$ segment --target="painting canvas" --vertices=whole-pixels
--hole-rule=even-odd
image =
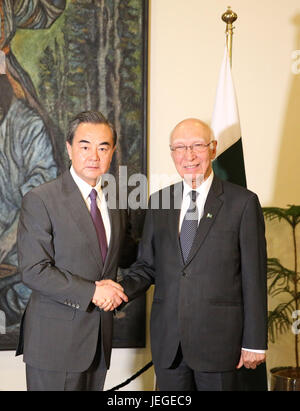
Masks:
[[[119,166],[127,166],[127,177],[137,173],[146,174],[147,86],[147,56],[148,0],[2,0],[0,4],[0,215],[0,350],[14,350],[17,343],[21,317],[31,292],[21,281],[17,265],[16,235],[22,198],[30,189],[54,178],[69,166],[65,145],[65,134],[69,120],[81,110],[99,110],[115,125],[118,136],[117,150],[110,171],[118,178]],[[114,347],[143,347],[145,343],[145,295],[129,304],[115,316]],[[131,210],[130,216],[135,239],[140,239],[144,216],[142,208]],[[119,270],[119,276],[124,275],[124,271]]]

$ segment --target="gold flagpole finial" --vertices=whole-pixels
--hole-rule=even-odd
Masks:
[[[237,19],[237,15],[236,13],[232,11],[230,6],[229,5],[226,11],[222,16],[222,20],[226,23],[226,39],[229,56],[230,60],[230,64],[232,64],[232,45],[233,31],[234,29],[233,24]]]

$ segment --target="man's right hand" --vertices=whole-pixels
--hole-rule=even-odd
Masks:
[[[123,287],[117,283],[112,280],[104,280],[95,282],[96,286],[95,292],[92,301],[97,306],[105,311],[112,311],[120,305],[123,301],[128,303],[128,297],[124,293]]]

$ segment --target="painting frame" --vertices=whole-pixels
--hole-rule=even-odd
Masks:
[[[13,34],[9,33],[10,38],[14,36],[11,47],[5,46],[9,79],[13,86],[16,97],[21,100],[42,119],[46,127],[50,129],[49,134],[51,138],[55,160],[58,165],[58,174],[68,167],[68,159],[64,150],[65,141],[55,124],[59,124],[56,117],[51,117],[57,107],[56,103],[60,103],[63,99],[50,101],[52,89],[48,87],[55,80],[55,74],[51,73],[52,67],[62,65],[62,58],[65,52],[54,36],[57,24],[50,25],[42,32],[29,25],[33,23],[31,18],[30,23],[22,22],[21,30],[17,30]],[[149,0],[140,0],[140,14],[136,20],[139,21],[141,37],[141,50],[140,69],[136,71],[141,74],[137,83],[140,84],[139,105],[140,114],[134,113],[139,119],[138,126],[129,128],[130,131],[134,130],[138,136],[139,144],[134,156],[138,159],[138,164],[132,166],[132,172],[137,171],[147,176],[147,142],[148,120],[148,43],[149,21]],[[120,317],[115,316],[115,332],[113,344],[113,348],[145,347],[145,305],[146,297],[142,296],[128,305],[128,316],[133,318],[134,327],[123,326]],[[0,312],[4,313],[8,295],[12,302],[16,301],[16,296],[10,294],[19,294],[20,274],[16,271],[17,263],[12,265],[4,261],[0,261],[4,274],[0,273],[0,280],[5,279],[5,287],[0,284]],[[139,209],[132,213],[131,222],[135,238],[139,240],[142,228],[145,210]],[[12,350],[16,349],[16,333],[13,341],[5,334],[1,322],[0,327],[0,351]],[[77,3],[80,7],[85,4],[89,6],[93,3],[101,5],[105,3],[108,9],[110,0],[66,0],[70,7]],[[37,64],[33,57],[36,53],[35,44],[44,47],[46,51]],[[126,4],[138,3],[138,1],[127,0],[122,2],[118,1],[111,2],[113,8],[118,3],[123,9],[119,11],[126,14]],[[65,39],[68,33],[61,22],[61,29],[60,40]],[[73,92],[70,87],[65,100],[74,100]],[[113,124],[114,114],[110,107],[107,117]],[[69,116],[65,118],[62,124],[66,124],[72,114],[72,110],[66,110]],[[78,17],[77,26],[81,24],[84,17],[83,11]],[[47,47],[47,36],[52,36],[51,47]],[[55,148],[53,143],[56,135],[60,135]],[[107,61],[112,67],[112,56],[108,55]],[[124,30],[125,25],[121,22],[117,29]],[[30,50],[23,47],[27,40]],[[121,136],[127,135],[125,126]],[[90,7],[86,7],[86,13],[91,13]],[[25,305],[22,300],[21,308],[25,309]],[[47,0],[42,4],[51,3],[51,0]],[[62,16],[57,19],[61,21],[66,17]],[[127,153],[123,160],[126,164]],[[123,140],[123,152],[126,145]],[[131,28],[131,35],[136,32]],[[74,109],[74,116],[79,111]],[[10,327],[8,319],[5,324]],[[130,87],[136,81],[132,80]],[[47,95],[47,101],[42,98]],[[85,107],[81,104],[76,105],[80,107]],[[37,72],[37,68],[44,71]],[[22,289],[21,296],[25,296]],[[32,0],[23,0],[28,3]],[[15,332],[21,323],[18,323]],[[61,90],[58,86],[56,92]],[[65,131],[65,126],[60,128]],[[6,301],[2,306],[1,301]],[[11,19],[15,16],[7,16]],[[49,109],[53,106],[53,112]],[[115,169],[118,164],[114,164]],[[133,330],[137,331],[136,335]]]

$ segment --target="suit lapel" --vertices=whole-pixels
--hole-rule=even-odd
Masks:
[[[214,177],[211,188],[210,188],[204,208],[203,216],[200,221],[198,227],[194,241],[193,245],[186,263],[187,265],[192,260],[200,248],[208,233],[212,227],[215,221],[217,215],[219,211],[222,206],[223,202],[219,197],[223,192],[223,188],[221,180],[216,177]]]
[[[64,203],[69,212],[73,219],[75,224],[79,227],[80,232],[86,237],[87,245],[86,249],[90,250],[99,268],[101,273],[103,269],[102,257],[101,256],[100,249],[96,232],[93,222],[87,207],[81,194],[69,171],[66,171],[62,176],[62,189],[64,196]]]
[[[117,209],[110,209],[108,206],[108,211],[110,222],[111,231],[110,240],[108,247],[108,250],[106,258],[103,269],[103,274],[106,272],[109,262],[114,260],[114,255],[113,257],[114,250],[116,250],[117,249],[116,244],[116,240],[117,242],[120,237],[120,231],[119,214],[119,210]]]

